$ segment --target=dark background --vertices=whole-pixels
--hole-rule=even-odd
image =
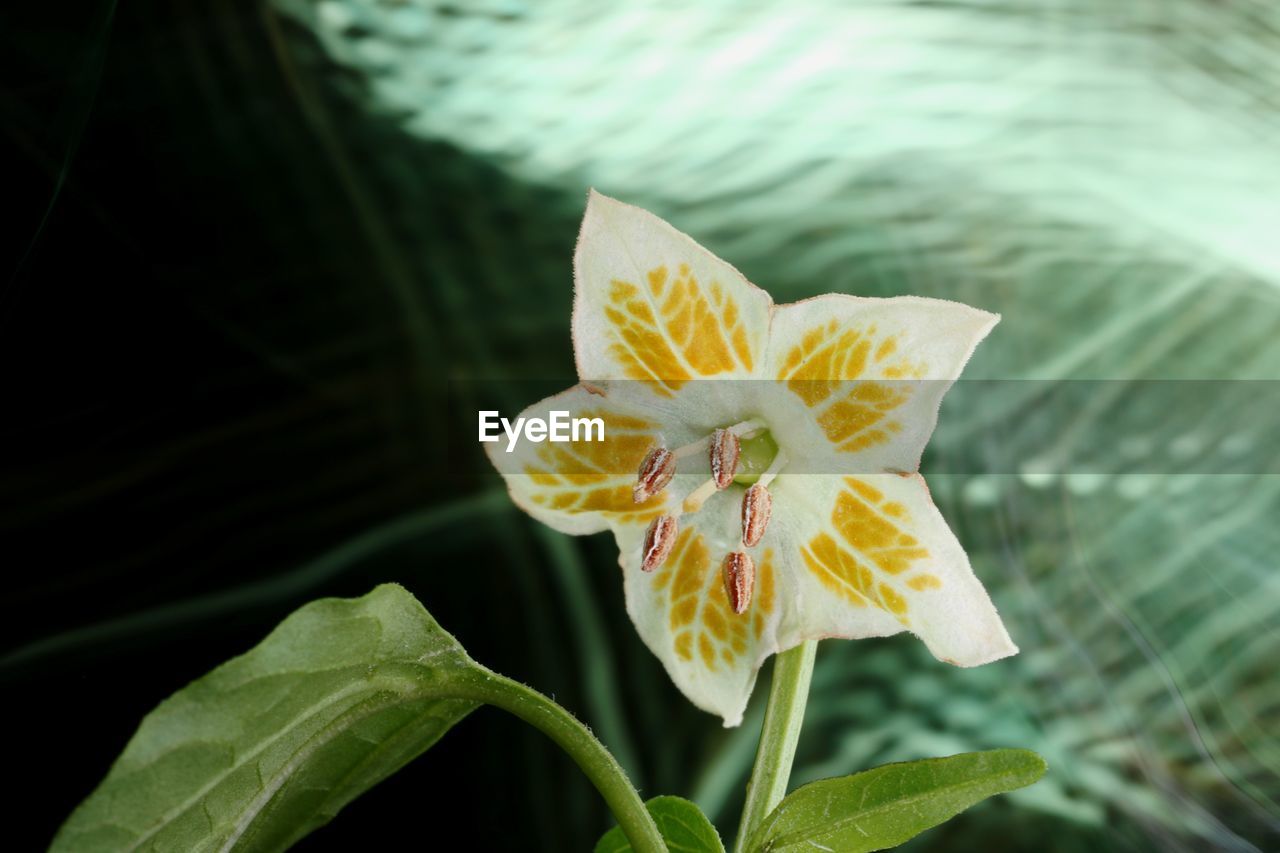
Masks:
[[[851,134],[845,182],[801,180],[845,160],[796,151],[793,181],[762,174],[749,190],[693,190],[686,175],[734,176],[775,155],[776,130],[721,124],[748,156],[717,161],[654,132],[653,156],[694,165],[667,183],[619,155],[635,138],[568,139],[598,65],[586,60],[580,84],[547,76],[544,121],[522,128],[528,143],[494,154],[490,125],[414,128],[403,110],[374,97],[374,72],[322,45],[302,16],[271,13],[253,4],[146,3],[9,4],[0,15],[5,226],[0,285],[0,657],[8,770],[19,791],[4,832],[10,849],[39,849],[106,771],[144,714],[169,693],[258,640],[290,610],[319,595],[359,595],[385,580],[404,583],[478,660],[552,695],[594,727],[646,793],[695,796],[723,830],[733,829],[761,708],[733,733],[683,701],[629,626],[608,537],[572,540],[538,527],[510,506],[476,446],[457,443],[475,417],[462,389],[470,379],[571,380],[568,328],[572,244],[588,183],[651,207],[729,258],[783,300],[825,291],[950,295],[1005,314],[1011,331],[973,364],[978,376],[1009,376],[1040,362],[1062,377],[1275,379],[1277,300],[1264,263],[1211,263],[1168,230],[1090,207],[1082,222],[1041,203],[1070,193],[986,181],[1011,166],[988,145],[1011,129],[993,119],[988,140],[950,160],[909,140],[863,159]],[[1185,488],[1115,480],[1098,492],[1067,479],[946,477],[948,460],[982,458],[981,419],[971,404],[928,461],[938,496],[1025,653],[1000,671],[944,671],[905,639],[824,645],[797,775],[803,780],[906,757],[1021,745],[1045,752],[1055,770],[1037,792],[992,803],[916,842],[934,849],[1273,849],[1277,836],[1276,688],[1275,477],[1197,478]],[[314,850],[430,843],[435,822],[464,823],[494,850],[587,850],[610,819],[575,768],[536,733],[485,708],[300,846]],[[456,51],[460,69],[494,44],[448,40],[458,22],[519,31],[526,13],[437,6],[420,14],[445,35],[404,52]],[[1017,127],[1070,127],[1147,102],[1062,97]],[[421,97],[427,115],[470,85],[501,115],[508,92],[462,74],[434,78]],[[1159,26],[1101,16],[1080,33],[1117,31],[1165,45]],[[523,154],[559,133],[567,163],[538,172]],[[1261,188],[1204,198],[1201,209],[1239,214]],[[1272,34],[1225,10],[1210,23],[1273,44]],[[1101,172],[1122,197],[1168,179]],[[1211,62],[1220,85],[1249,94],[1264,73],[1229,75]],[[618,90],[592,96],[650,110],[651,93]],[[766,5],[705,30],[768,25]],[[1241,109],[1266,127],[1279,108],[1261,95]],[[1171,27],[1192,45],[1213,27],[1186,16]],[[578,18],[567,14],[552,55],[572,51]],[[1128,329],[1067,358],[1117,316]],[[1178,154],[1223,149],[1174,134]],[[888,82],[825,77],[835,92]],[[1210,443],[1236,434],[1227,420],[1210,426]],[[536,52],[522,72],[542,92]],[[1070,158],[1067,132],[1043,149]],[[935,86],[906,70],[894,85]],[[1108,152],[1133,141],[1117,130]]]

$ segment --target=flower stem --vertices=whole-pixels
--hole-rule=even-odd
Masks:
[[[594,735],[568,711],[540,693],[511,679],[478,667],[474,670],[451,677],[444,693],[493,705],[516,716],[543,732],[571,757],[599,791],[636,853],[667,853],[667,848],[651,816],[620,765]]]
[[[813,639],[776,656],[769,698],[756,757],[746,793],[746,799],[735,845],[735,853],[743,853],[760,824],[785,796],[804,715],[818,642]]]

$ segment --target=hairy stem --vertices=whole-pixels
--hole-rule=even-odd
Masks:
[[[531,688],[496,673],[480,670],[466,672],[450,678],[445,694],[493,705],[514,715],[543,732],[570,756],[600,792],[636,853],[667,853],[667,848],[651,816],[620,765],[586,727],[565,709]]]
[[[804,715],[818,641],[809,641],[776,656],[769,698],[756,757],[746,793],[746,799],[735,845],[735,853],[744,853],[747,844],[761,823],[785,796]]]

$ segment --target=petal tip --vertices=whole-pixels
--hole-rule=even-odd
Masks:
[[[1002,637],[996,638],[987,646],[980,648],[958,660],[941,655],[937,655],[938,661],[962,668],[971,668],[988,664],[1017,655],[1020,650],[1005,633]]]

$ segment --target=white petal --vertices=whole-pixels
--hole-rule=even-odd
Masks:
[[[574,259],[576,285],[573,324],[574,351],[580,379],[589,382],[618,379],[642,380],[659,397],[669,397],[692,380],[712,377],[724,379],[751,377],[764,362],[771,304],[769,294],[747,282],[735,269],[653,214],[591,191]]]
[[[688,442],[690,434],[668,427],[665,421],[621,395],[608,395],[577,386],[533,405],[521,412],[518,418],[549,420],[553,411],[567,412],[567,418],[601,419],[604,427],[604,441],[587,440],[588,430],[579,430],[579,440],[566,443],[536,442],[521,437],[510,451],[507,436],[499,430],[499,441],[484,443],[488,457],[505,480],[515,503],[537,519],[564,533],[585,534],[623,526],[634,526],[642,530],[655,515],[677,508],[683,495],[670,488],[637,506],[632,491],[640,464],[651,446]]]
[[[678,544],[664,564],[651,574],[640,571],[641,533],[630,529],[618,531],[628,611],[644,642],[662,662],[676,686],[698,707],[723,717],[726,727],[739,725],[762,662],[777,650],[776,627],[794,599],[794,591],[782,586],[775,550],[765,547],[753,549],[756,575],[751,604],[744,614],[735,614],[728,604],[721,569],[726,554],[741,549],[739,504],[743,489],[736,487],[713,496],[699,513],[682,516]]]
[[[774,488],[774,516],[764,542],[772,537],[784,559],[777,570],[787,576],[778,583],[796,590],[795,620],[786,620],[780,629],[779,648],[784,649],[807,639],[832,636],[854,638],[886,636],[906,629],[920,637],[937,659],[963,667],[988,663],[1017,652],[983,586],[974,575],[964,550],[931,500],[923,477],[884,474],[854,477],[791,475],[778,479]]]
[[[995,315],[954,302],[912,297],[876,299],[829,295],[776,308],[772,329],[766,375],[784,384],[791,398],[769,415],[779,442],[798,460],[797,470],[812,472],[872,473],[916,470],[924,447],[935,426],[941,399],[960,373],[976,346],[1000,319]],[[818,463],[824,456],[833,460],[824,468]]]

